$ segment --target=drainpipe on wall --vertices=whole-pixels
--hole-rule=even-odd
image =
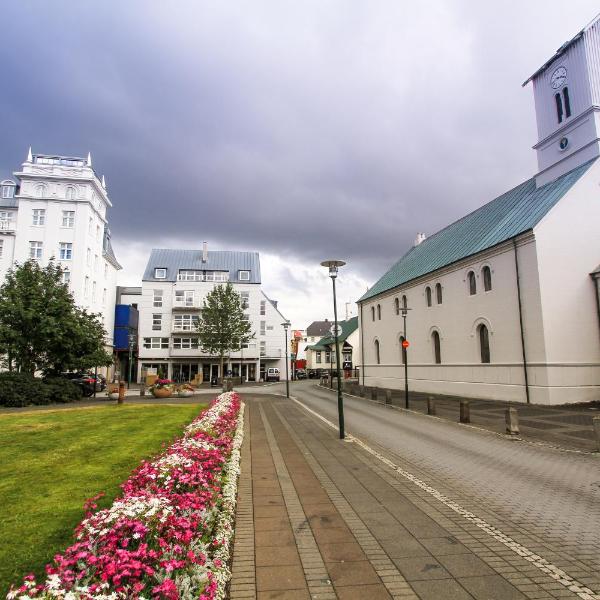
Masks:
[[[361,363],[362,383],[363,387],[365,384],[365,375],[364,352],[364,333],[363,310],[363,305],[364,304],[360,303],[360,332],[361,342],[360,340],[361,348]]]
[[[513,238],[513,243],[515,260],[516,278],[518,301],[519,317],[521,340],[522,353],[524,373],[526,401],[529,405],[530,399],[528,373],[526,353],[525,339],[523,323],[522,305],[519,270],[519,263],[518,258],[517,243],[515,238]]]
[[[600,329],[600,265],[594,272],[590,273],[590,275],[595,284],[596,300],[598,319],[598,324]]]

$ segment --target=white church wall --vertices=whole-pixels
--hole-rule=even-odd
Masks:
[[[542,309],[546,339],[548,370],[548,402],[554,403],[573,402],[600,399],[600,333],[597,312],[594,285],[589,273],[595,269],[600,261],[600,238],[597,230],[600,219],[600,163],[596,163],[575,185],[567,195],[552,209],[535,229],[539,258],[539,269]]]

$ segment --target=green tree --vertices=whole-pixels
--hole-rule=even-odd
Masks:
[[[46,267],[42,267],[35,261],[31,260],[16,266],[8,272],[4,283],[0,288],[0,351],[4,354],[8,368],[32,374],[40,370],[47,374],[53,374],[66,370],[80,370],[112,363],[111,357],[104,349],[105,331],[98,316],[76,306],[67,286],[62,283],[62,268],[51,261]]]
[[[205,297],[202,310],[197,327],[199,335],[199,343],[202,349],[209,354],[220,357],[220,371],[223,376],[224,355],[240,349],[241,345],[249,342],[255,336],[251,331],[250,322],[244,316],[241,297],[234,289],[232,285],[229,283],[225,285],[217,285]]]

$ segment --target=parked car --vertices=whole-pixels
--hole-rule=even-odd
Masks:
[[[307,377],[307,373],[305,369],[297,369],[295,373],[296,377],[297,380],[306,379]]]
[[[266,376],[266,380],[267,382],[272,381],[280,382],[280,372],[278,368],[268,368],[267,371]]]
[[[308,378],[311,379],[318,379],[320,376],[320,370],[316,369],[312,369],[308,371]]]
[[[61,373],[60,377],[68,379],[81,388],[84,397],[89,397],[93,395],[94,391],[94,387],[96,387],[96,391],[101,391],[101,385],[97,382],[93,375],[83,372],[74,372],[72,373]]]

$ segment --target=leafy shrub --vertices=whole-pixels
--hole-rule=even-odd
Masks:
[[[71,381],[63,378],[53,377],[55,378],[47,378],[44,380],[45,392],[50,398],[49,403],[66,403],[75,401],[82,398],[82,391],[80,387]]]
[[[4,372],[0,375],[0,405],[8,407],[21,407],[31,405],[45,405],[53,403],[59,403],[72,402],[81,398],[81,389],[71,381],[58,378],[43,380],[24,373]]]

